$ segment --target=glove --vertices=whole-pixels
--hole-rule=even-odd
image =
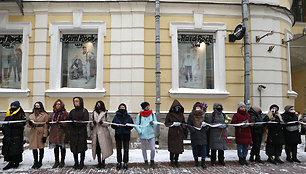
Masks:
[[[102,119],[101,121],[100,119],[99,124],[101,124],[102,126],[103,122]]]
[[[33,126],[33,121],[29,120],[29,125],[32,126]]]
[[[201,126],[204,127],[208,126],[207,125],[207,123],[206,122],[202,122]]]
[[[219,126],[219,128],[224,129],[228,127],[228,125],[227,124],[223,124]]]
[[[247,125],[244,125],[240,127],[245,128],[249,126]],[[248,120],[246,120],[241,123],[249,123]]]
[[[50,122],[48,121],[45,123],[48,125],[50,125]],[[29,124],[30,124],[30,123],[29,122]]]
[[[181,123],[179,122],[173,122],[173,126],[176,126],[177,127],[181,125]]]
[[[154,122],[153,124],[153,120],[152,122],[151,120],[149,124],[152,126],[153,126]]]
[[[94,120],[93,119],[93,124],[96,125],[98,123]]]
[[[47,137],[43,137],[42,140],[43,143],[46,143]]]

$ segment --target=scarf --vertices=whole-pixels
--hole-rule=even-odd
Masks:
[[[198,128],[201,128],[201,125],[204,120],[204,112],[200,110],[201,111],[197,111],[195,110],[191,113],[193,124],[194,126]]]
[[[144,117],[147,117],[152,114],[152,110],[147,110],[149,111],[140,111],[140,115]]]
[[[10,112],[11,108],[10,106],[7,110],[6,116],[12,116],[18,113],[19,112],[21,107],[20,107],[15,111],[11,113]]]

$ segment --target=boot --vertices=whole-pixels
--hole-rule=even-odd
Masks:
[[[42,162],[44,155],[44,149],[39,149],[39,160],[36,167],[38,169],[42,166]]]
[[[116,168],[117,170],[121,170],[121,165],[122,167],[121,163],[118,162]]]
[[[249,161],[252,162],[254,162],[254,155],[250,155]]]
[[[175,167],[179,168],[179,164],[178,161],[175,161],[174,164]]]
[[[32,167],[34,169],[36,169],[38,164],[38,151],[36,150],[31,151],[33,152],[34,163]]]
[[[59,165],[59,168],[63,168],[65,165],[65,164],[62,160]]]
[[[154,160],[150,160],[150,167],[154,169],[155,169],[155,165]]]
[[[126,170],[128,170],[128,163],[124,163],[123,165],[123,169]]]
[[[54,149],[55,162],[52,168],[57,168],[59,165],[59,148],[57,147],[55,148]]]
[[[63,168],[65,165],[65,161],[64,163],[65,159],[66,152],[65,148],[61,148],[61,161],[59,165],[59,168]]]
[[[294,162],[300,163],[302,162],[295,157],[293,157],[292,160]]]
[[[170,162],[171,160],[170,165],[171,167],[175,167],[174,160],[174,154],[170,152]]]
[[[223,166],[225,166],[225,164],[224,160],[220,160],[219,163],[220,164]]]
[[[14,168],[18,168],[19,166],[19,162],[15,162],[17,163],[14,163]]]
[[[273,164],[277,164],[277,162],[273,160],[274,159],[270,156],[269,156],[267,161]]]
[[[147,169],[148,169],[149,166],[148,161],[149,160],[145,160],[144,163],[144,168]]]
[[[249,165],[246,159],[246,157],[244,157],[243,160],[244,164],[248,166]]]
[[[275,156],[275,162],[280,163],[280,164],[285,163],[281,160],[280,160],[279,156]]]
[[[208,168],[207,167],[205,163],[205,159],[202,159],[201,163],[201,167],[204,169]]]
[[[104,169],[105,169],[106,165],[105,164],[105,160],[102,160],[102,163],[101,168]]]
[[[74,154],[74,161],[75,163],[73,167],[76,171],[79,167],[78,156],[78,153],[74,153],[73,156]]]
[[[86,152],[82,152],[81,154],[81,158],[79,166],[79,168],[81,171],[84,167],[85,153]]]
[[[255,159],[256,162],[264,164],[262,163],[265,163],[261,160],[260,155],[257,155]]]
[[[14,163],[10,162],[3,168],[3,170],[7,170],[13,168],[14,167]]]
[[[239,165],[240,163],[243,167],[244,163],[243,158],[239,157]]]
[[[57,161],[56,160],[52,168],[57,168],[59,166],[59,162]]]
[[[198,167],[199,166],[198,157],[196,157],[195,159],[194,157],[195,166]]]
[[[287,156],[286,161],[290,162],[294,162],[293,161],[289,156],[288,158]]]

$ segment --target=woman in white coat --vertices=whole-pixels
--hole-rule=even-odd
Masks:
[[[105,168],[105,159],[112,155],[113,154],[113,150],[112,141],[109,130],[108,131],[109,124],[103,123],[108,121],[107,112],[103,101],[97,101],[93,112],[92,121],[93,121],[91,126],[93,127],[92,149],[93,160],[94,159],[95,159],[97,155],[98,159],[98,163],[97,168],[102,169],[100,168]],[[101,160],[101,152],[102,154],[102,163]]]

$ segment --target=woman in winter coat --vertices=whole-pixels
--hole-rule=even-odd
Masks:
[[[69,124],[70,136],[70,149],[73,154],[74,158],[74,163],[75,161],[74,168],[75,170],[79,169],[83,169],[84,165],[85,156],[85,152],[87,149],[87,122],[89,119],[89,115],[88,110],[84,108],[84,103],[82,98],[80,97],[74,97],[73,99],[73,103],[75,108],[71,110],[68,116],[67,120],[78,121],[80,122],[78,122]],[[79,152],[81,157],[80,162],[78,160],[78,156]],[[83,124],[82,121],[85,121]]]
[[[276,122],[279,124],[273,123],[268,123],[266,127],[267,129],[267,134],[266,149],[266,153],[268,157],[267,161],[273,164],[281,163],[285,163],[278,158],[281,156],[282,148],[283,144],[285,144],[285,141],[283,131],[283,125],[280,123],[284,123],[282,118],[278,111],[279,111],[279,107],[274,104],[270,106],[270,109],[267,115],[266,117],[265,115],[264,121],[268,122],[269,121]],[[273,160],[273,156],[275,157]]]
[[[226,118],[225,114],[221,111],[223,111],[223,107],[221,103],[215,103],[213,107],[213,113],[208,115],[206,118],[205,122],[209,123],[210,124],[224,124],[224,126],[218,127],[210,127],[210,139],[209,139],[211,150],[211,165],[214,166],[216,165],[216,154],[218,150],[218,161],[221,165],[225,166],[224,157],[224,150],[227,150],[228,148],[227,132],[225,123],[226,119]]]
[[[251,129],[248,125],[242,125],[244,126],[239,126],[235,127],[235,135],[237,147],[237,150],[239,159],[239,163],[242,165],[248,165],[246,159],[248,152],[248,145],[252,144],[252,140]],[[252,122],[250,116],[246,111],[245,103],[241,102],[239,103],[238,104],[238,108],[237,113],[234,114],[231,124],[247,123],[251,123]]]
[[[65,106],[62,100],[58,99],[59,100],[56,100],[53,106],[53,112],[50,116],[49,118],[49,122],[57,122],[54,124],[50,124],[49,147],[50,149],[54,148],[55,163],[52,168],[60,167],[58,168],[63,168],[65,164],[65,160],[66,152],[65,146],[66,128],[66,123],[62,123],[59,121],[64,121],[67,119],[68,113],[65,108]],[[59,163],[59,148],[61,151],[61,160]]]
[[[110,126],[104,122],[108,122],[108,117],[104,102],[100,100],[101,101],[97,101],[94,109],[92,118],[92,122],[91,126],[93,127],[92,150],[92,153],[93,159],[98,158],[98,163],[97,168],[100,169],[104,169],[105,167],[105,159],[109,157],[113,154],[113,146],[112,141],[108,127]],[[102,154],[102,163],[101,160],[101,152]]]
[[[301,136],[299,130],[299,123],[292,123],[294,124],[289,124],[285,125],[284,130],[285,144],[285,148],[286,156],[287,156],[286,160],[290,162],[296,162],[300,163],[302,162],[297,159],[297,145],[300,144],[301,144]],[[294,109],[294,106],[288,105],[285,107],[285,111],[282,115],[282,119],[283,119],[285,123],[296,121],[298,121],[298,118]]]
[[[254,155],[255,157],[255,161],[259,163],[263,163],[263,162],[260,157],[260,150],[261,146],[262,138],[264,132],[264,128],[263,124],[254,124],[251,128],[252,138],[252,142],[253,142],[249,160],[252,162],[254,162]],[[262,112],[260,108],[256,106],[252,106],[248,111],[249,114],[253,123],[259,122],[263,122],[263,119],[261,115]]]
[[[185,126],[184,109],[182,105],[181,105],[179,101],[175,99],[172,104],[168,113],[165,120],[165,124],[168,128],[169,126],[168,135],[168,151],[170,152],[170,156],[171,166],[179,167],[178,161],[179,155],[183,153],[184,152],[183,141],[185,137],[184,130],[187,127]]]
[[[154,127],[158,126],[157,125],[157,124],[153,122],[156,122],[156,117],[154,113],[152,111],[148,102],[142,102],[141,105],[142,111],[137,115],[135,123],[136,125],[140,125],[142,127],[138,127],[136,126],[135,128],[141,141],[142,148],[142,152],[145,164],[145,167],[148,167],[148,161],[147,157],[146,146],[147,142],[149,143],[151,152],[150,161],[150,166],[153,168],[155,168],[154,160],[155,154],[155,138]]]
[[[129,153],[129,145],[131,130],[134,127],[129,126],[125,126],[114,125],[110,126],[114,129],[115,129],[115,137],[117,152],[117,170],[120,170],[122,166],[122,151],[121,153],[122,147],[122,143],[123,145],[124,153],[123,157],[123,161],[124,163],[123,167],[126,171],[128,169]],[[122,124],[124,125],[128,123],[129,124],[134,124],[132,119],[130,115],[128,114],[126,105],[123,103],[121,103],[118,108],[118,111],[116,111],[116,114],[114,118],[113,119],[112,123],[118,124]]]
[[[204,170],[206,167],[205,160],[206,156],[207,138],[206,133],[207,129],[206,124],[204,121],[205,112],[203,110],[202,106],[200,102],[196,102],[193,107],[192,111],[189,115],[187,122],[189,131],[190,131],[192,148],[193,154],[195,161],[195,166],[197,167],[199,166],[198,161],[198,157],[201,157],[201,166]]]
[[[40,102],[35,102],[33,110],[29,117],[29,125],[27,126],[31,127],[30,134],[29,145],[29,149],[33,151],[34,163],[32,167],[34,169],[38,169],[42,166],[42,162],[44,155],[44,149],[48,134],[48,126],[46,123],[48,122],[49,116],[47,112],[46,112],[42,103]],[[38,158],[38,148],[39,150],[39,161]],[[37,123],[37,124],[34,122],[44,122],[42,123]]]
[[[4,120],[5,121],[19,121],[17,120],[24,121],[24,122],[5,124],[2,125],[2,131],[4,136],[3,139],[2,154],[4,157],[4,161],[10,162],[3,168],[3,170],[7,170],[11,168],[17,168],[19,167],[19,163],[22,162],[23,145],[24,131],[24,127],[26,123],[25,120],[25,114],[23,110],[20,105],[19,101],[14,101],[16,102],[12,102],[10,106],[7,110],[6,116]]]

